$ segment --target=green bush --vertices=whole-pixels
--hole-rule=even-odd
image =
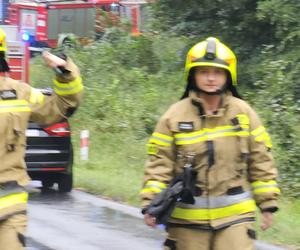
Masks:
[[[73,56],[81,69],[86,88],[85,95],[85,99],[82,104],[79,116],[85,115],[81,120],[93,125],[98,131],[116,133],[124,132],[128,133],[129,131],[139,138],[143,138],[152,131],[155,124],[158,118],[159,111],[173,100],[179,98],[178,89],[183,88],[181,73],[177,71],[179,58],[177,51],[180,51],[184,44],[180,39],[173,38],[173,49],[164,49],[166,38],[147,36],[134,37],[124,33],[117,31],[118,36],[110,34],[110,37],[114,37],[112,42],[108,38],[82,51],[74,51]]]
[[[253,104],[259,112],[272,136],[274,147],[273,146],[274,154],[280,173],[280,181],[283,191],[291,196],[300,197],[300,139],[300,127],[299,123],[300,117],[300,102],[298,88],[299,90],[299,73],[298,66],[294,66],[294,61],[288,60],[290,58],[281,56],[281,59],[274,58],[274,48],[270,47],[263,52],[265,58],[259,65],[258,73],[261,79],[254,83],[255,88],[251,91],[247,92],[246,96]]]

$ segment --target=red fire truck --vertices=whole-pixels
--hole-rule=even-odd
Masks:
[[[37,1],[18,1],[9,4],[8,11],[8,24],[15,25],[19,27],[20,32],[27,34],[29,38],[30,45],[34,47],[55,47],[59,38],[59,34],[66,34],[71,33],[80,38],[85,37],[89,37],[93,38],[95,35],[95,16],[96,8],[100,8],[105,11],[110,11],[112,7],[118,4],[118,0],[98,0],[97,3],[82,1],[81,0],[75,1],[35,0]]]
[[[8,18],[7,22],[12,25],[17,25],[20,32],[26,34],[28,37],[31,47],[56,47],[58,40],[61,39],[61,34],[73,34],[79,38],[96,38],[95,27],[98,17],[97,10],[101,9],[101,10],[120,16],[121,12],[132,21],[133,31],[134,33],[138,33],[138,23],[137,10],[135,9],[131,11],[132,6],[130,6],[130,10],[128,13],[128,5],[120,6],[120,0],[86,0],[88,1],[76,0],[23,0],[10,3],[8,9]]]

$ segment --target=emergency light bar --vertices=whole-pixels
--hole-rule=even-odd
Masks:
[[[28,42],[30,40],[30,36],[28,32],[24,31],[21,33],[21,39],[26,42]]]

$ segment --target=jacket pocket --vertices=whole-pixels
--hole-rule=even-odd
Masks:
[[[249,142],[248,137],[240,137],[242,136],[238,137],[238,146],[240,150],[237,163],[236,172],[236,174],[239,178],[247,173],[249,157],[250,155],[249,146]]]
[[[20,115],[18,114],[13,113],[9,113],[7,119],[6,141],[6,147],[8,152],[10,152],[15,151],[16,147],[20,145],[22,146],[26,146],[26,137],[24,133],[24,129],[22,127],[22,119]]]

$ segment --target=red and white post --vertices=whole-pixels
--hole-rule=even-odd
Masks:
[[[89,157],[89,130],[82,130],[80,136],[80,160],[85,161],[87,161]]]

